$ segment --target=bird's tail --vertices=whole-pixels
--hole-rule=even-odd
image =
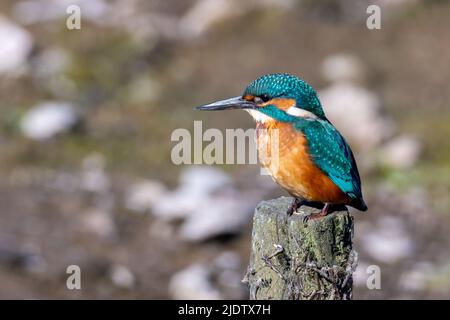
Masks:
[[[361,197],[350,205],[357,209],[361,211],[367,211],[368,208],[365,202]]]

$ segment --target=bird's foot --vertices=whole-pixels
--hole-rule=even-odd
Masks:
[[[326,216],[330,213],[330,209],[331,205],[328,203],[326,203],[323,207],[321,211],[319,212],[312,213],[308,215],[303,218],[303,222],[305,222],[305,223],[311,220],[317,220],[322,218]]]
[[[292,202],[287,211],[287,215],[290,216],[294,213],[303,205],[303,201],[297,198],[294,198]]]

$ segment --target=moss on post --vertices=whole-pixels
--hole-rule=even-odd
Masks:
[[[300,212],[289,217],[285,214],[293,198],[282,197],[274,200],[261,202],[255,210],[253,222],[252,243],[250,264],[244,281],[248,283],[250,291],[250,299],[266,299],[301,300],[311,299],[320,300],[339,300],[352,298],[352,274],[357,264],[357,253],[352,249],[353,219],[347,211],[335,212],[321,219],[304,222],[304,217],[317,209],[305,206],[301,207]]]

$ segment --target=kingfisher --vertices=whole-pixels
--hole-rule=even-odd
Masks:
[[[366,211],[367,207],[363,198],[360,177],[354,155],[350,147],[344,138],[326,117],[316,91],[307,83],[298,77],[283,73],[263,75],[252,82],[245,90],[242,95],[200,106],[194,109],[199,110],[220,110],[239,109],[246,110],[256,121],[256,138],[259,160],[261,164],[275,181],[293,197],[293,201],[287,212],[290,216],[303,205],[319,206],[320,212],[313,214],[315,219],[322,217],[345,205],[351,206],[361,211]],[[277,143],[277,159],[271,156],[271,152],[267,150],[267,145],[271,146]]]

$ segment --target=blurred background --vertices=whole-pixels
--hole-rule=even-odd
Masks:
[[[450,1],[378,0],[367,1],[333,0],[248,0],[118,1],[96,0],[1,0],[0,11],[0,298],[59,298],[216,299],[249,297],[246,288],[241,282],[248,263],[253,208],[259,201],[285,195],[268,177],[261,176],[257,165],[176,166],[171,162],[171,132],[178,127],[193,131],[193,120],[203,120],[203,128],[252,128],[254,123],[244,112],[202,113],[192,111],[193,106],[240,94],[248,83],[260,75],[273,72],[288,72],[302,77],[318,90],[325,112],[350,143],[357,157],[369,214],[355,214],[355,248],[359,254],[359,266],[355,276],[355,299],[450,299],[450,125]],[[66,267],[73,264],[81,266],[81,290],[66,289]],[[369,30],[366,26],[368,4],[381,6],[381,30]],[[368,290],[366,283],[368,265],[381,266],[381,290]],[[81,10],[81,30],[66,28],[68,5],[77,4]]]

